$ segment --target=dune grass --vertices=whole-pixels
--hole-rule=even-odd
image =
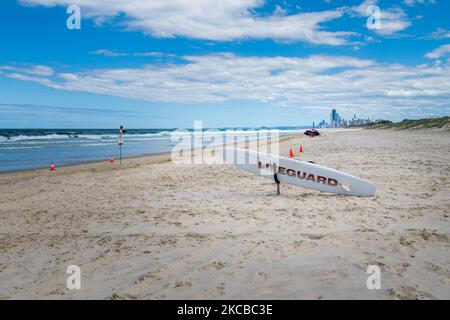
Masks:
[[[406,119],[400,122],[394,123],[390,121],[380,121],[376,123],[371,123],[363,126],[364,128],[371,129],[393,129],[397,130],[418,129],[429,129],[433,128],[438,129],[445,129],[450,130],[450,117],[446,115],[445,117],[413,120]]]

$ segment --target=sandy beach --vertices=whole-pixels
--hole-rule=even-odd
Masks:
[[[339,130],[318,138],[294,137],[282,139],[281,154],[288,156],[290,146],[296,149],[302,143],[304,152],[302,158],[370,180],[378,186],[376,196],[372,198],[336,196],[289,185],[281,185],[282,195],[276,196],[274,182],[239,170],[229,165],[175,165],[170,160],[170,154],[126,159],[121,167],[106,162],[60,167],[54,173],[46,169],[0,174],[0,299],[322,299],[450,299],[450,132],[442,130],[397,131],[391,130]],[[68,265],[79,265],[82,272],[81,290],[67,290],[66,285]],[[369,290],[366,285],[368,265],[378,265],[381,270],[381,290]]]

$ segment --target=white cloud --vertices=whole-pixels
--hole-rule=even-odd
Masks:
[[[39,84],[56,89],[64,89],[63,87],[59,85],[55,82],[49,79],[41,77],[35,76],[26,75],[21,73],[7,73],[6,76],[10,78],[15,79],[26,81],[39,83]]]
[[[112,50],[106,49],[98,49],[98,50],[91,52],[91,54],[97,55],[108,56],[106,57],[111,57],[128,56],[125,53]]]
[[[439,47],[433,51],[425,55],[427,58],[434,59],[438,59],[450,53],[450,44],[446,44],[448,45],[443,45]]]
[[[152,36],[165,38],[179,36],[199,39],[223,41],[252,38],[257,39],[273,39],[283,41],[303,41],[315,44],[340,45],[347,43],[347,39],[356,33],[341,31],[326,31],[322,24],[342,17],[344,13],[343,9],[318,12],[303,12],[291,15],[285,15],[285,12],[280,6],[272,16],[259,16],[252,11],[264,5],[263,0],[164,0],[21,0],[22,4],[50,6],[75,4],[81,7],[83,17],[91,17],[103,22],[106,17],[114,17],[124,13],[126,18],[124,22],[129,29],[140,30]]]
[[[113,50],[105,49],[100,49],[90,52],[90,54],[99,55],[109,57],[123,57],[127,56],[144,57],[174,57],[175,55],[173,54],[161,52],[138,52],[130,53]]]
[[[373,6],[371,5],[376,5],[378,4],[378,0],[365,0],[357,6],[352,7],[350,8],[350,12],[352,12],[358,16],[363,17],[365,17],[369,15],[367,12],[368,7]]]
[[[411,26],[411,22],[407,20],[406,14],[404,12],[401,8],[391,8],[386,10],[382,10],[381,19],[381,29],[376,32],[381,35],[393,35],[393,34],[406,29]]]
[[[432,40],[436,40],[449,39],[450,37],[450,30],[447,30],[443,28],[437,28],[436,31],[432,32],[431,34],[427,36],[421,37],[418,39]]]
[[[139,57],[160,57],[158,58],[165,57],[172,57],[176,56],[175,54],[160,52],[136,52],[132,55]]]
[[[447,64],[437,67],[425,65],[409,66],[394,64],[381,64],[374,61],[342,56],[328,56],[318,55],[301,58],[273,57],[243,57],[228,53],[210,55],[182,57],[186,63],[174,64],[159,64],[147,65],[137,68],[95,69],[69,73],[57,73],[52,77],[31,77],[5,71],[5,76],[28,81],[32,81],[57,89],[102,94],[154,102],[167,102],[193,104],[231,102],[235,101],[266,102],[280,106],[295,106],[303,108],[329,108],[336,107],[343,110],[378,112],[399,110],[406,107],[412,110],[445,108],[450,111],[450,68]]]
[[[50,76],[54,74],[54,69],[50,67],[42,65],[33,65],[35,66],[27,67],[7,66],[0,66],[0,70],[14,71],[15,72],[23,73],[36,76]]]
[[[437,2],[434,0],[405,0],[402,2],[406,5],[411,7],[417,4],[434,4]]]

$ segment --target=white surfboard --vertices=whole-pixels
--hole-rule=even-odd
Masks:
[[[275,155],[244,149],[240,149],[226,148],[223,155],[226,162],[246,171],[274,180],[274,172],[276,172],[279,181],[311,189],[338,194],[354,196],[374,196],[376,188],[374,184],[370,182],[346,173],[312,163]]]

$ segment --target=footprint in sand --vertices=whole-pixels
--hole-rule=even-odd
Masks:
[[[221,284],[216,287],[219,297],[220,296],[221,296],[225,294],[225,283],[219,283]]]
[[[65,294],[62,290],[58,289],[56,289],[52,290],[50,293],[49,291],[49,295],[65,295]]]
[[[266,273],[262,272],[256,272],[253,278],[252,283],[252,284],[256,285],[257,284],[261,284],[265,282],[268,278],[268,275]]]
[[[225,263],[220,261],[215,261],[211,263],[211,268],[212,266],[215,270],[219,270],[225,267]]]
[[[398,275],[400,275],[407,271],[407,270],[410,266],[410,264],[408,263],[399,263],[401,264],[385,265],[385,269],[389,271]]]
[[[190,281],[179,280],[175,282],[174,287],[177,288],[181,288],[185,287],[188,288],[192,287],[192,282]]]
[[[389,294],[395,298],[395,299],[406,300],[412,300],[435,299],[432,295],[409,286],[402,286],[398,287],[392,288],[388,290]]]
[[[110,300],[136,300],[137,298],[138,297],[128,294],[123,294],[115,293],[105,299]]]
[[[435,264],[431,262],[425,262],[425,270],[427,270],[429,272],[434,273],[440,276],[449,276],[449,271],[445,269],[441,266]]]
[[[337,282],[341,281],[343,281],[341,280],[348,276],[344,273],[336,271],[331,271],[327,272],[323,272],[319,274],[314,278],[319,281],[327,284],[327,286],[332,286],[336,285]]]
[[[324,238],[325,236],[321,234],[308,234],[303,236],[307,236],[309,239],[314,240],[320,240]]]
[[[220,270],[224,268],[225,266],[225,262],[219,261],[214,261],[199,269],[200,270],[210,270],[208,269]]]
[[[148,280],[157,281],[161,280],[162,278],[159,273],[160,272],[149,272],[139,277],[135,282],[135,284],[137,284]]]

